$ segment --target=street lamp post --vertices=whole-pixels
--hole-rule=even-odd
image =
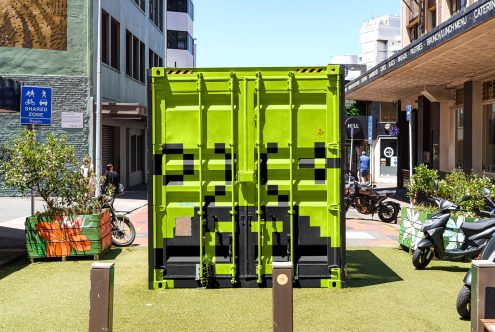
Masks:
[[[98,20],[97,27],[97,50],[96,83],[96,150],[95,152],[96,154],[95,160],[96,186],[95,194],[97,198],[101,194],[100,181],[102,169],[101,152],[101,138],[102,134],[101,113],[101,46],[102,27],[101,16],[102,0],[98,0],[97,19]]]

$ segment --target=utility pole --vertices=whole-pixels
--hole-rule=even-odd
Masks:
[[[102,51],[101,47],[102,37],[102,24],[101,19],[102,1],[98,0],[97,17],[98,22],[97,25],[97,57],[96,80],[96,147],[95,151],[96,155],[95,161],[96,181],[96,187],[95,194],[97,198],[101,193],[100,185],[100,181],[102,170],[102,163],[101,158],[102,154],[101,150],[102,144],[101,103],[101,65]]]

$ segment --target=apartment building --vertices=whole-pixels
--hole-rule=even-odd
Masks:
[[[459,169],[468,172],[472,171],[495,177],[495,68],[495,58],[491,55],[495,44],[495,0],[474,0],[401,1],[402,11],[402,32],[403,48],[387,60],[383,61],[346,86],[346,98],[358,100],[370,100],[393,103],[398,121],[399,169],[398,185],[402,184],[403,178],[408,176],[409,150],[408,123],[406,117],[406,108],[411,108],[412,142],[412,164],[425,163],[443,172]]]
[[[194,10],[194,5],[192,0],[168,0],[167,3],[166,25],[167,29],[167,49],[166,66],[176,68],[191,68],[196,66],[196,44],[193,36]]]

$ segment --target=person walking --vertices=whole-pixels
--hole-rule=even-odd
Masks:
[[[107,164],[106,168],[107,170],[104,175],[105,179],[103,185],[103,191],[105,194],[108,190],[110,184],[114,187],[113,190],[114,188],[112,195],[112,199],[115,199],[116,194],[119,186],[120,180],[118,172],[114,171],[113,166],[113,164]]]
[[[361,183],[365,183],[368,182],[368,178],[370,170],[370,157],[365,154],[367,153],[363,150],[359,159],[359,163],[360,181]]]

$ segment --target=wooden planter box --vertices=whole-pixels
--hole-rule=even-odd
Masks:
[[[37,258],[54,257],[61,257],[64,259],[70,256],[93,256],[96,260],[111,246],[111,216],[108,210],[100,214],[88,215],[80,215],[61,217],[43,217],[39,218],[33,217],[27,217],[25,222],[26,244],[28,256],[32,261]]]
[[[424,237],[421,228],[422,224],[434,214],[424,213],[426,212],[420,212],[413,208],[403,208],[401,209],[399,238],[398,239],[400,245],[403,249],[411,251],[415,249],[417,245]],[[466,217],[462,216],[451,216],[444,234],[444,244],[447,249],[452,249],[459,248],[464,240],[464,234],[458,230],[463,221],[472,222],[479,220],[479,218]]]

